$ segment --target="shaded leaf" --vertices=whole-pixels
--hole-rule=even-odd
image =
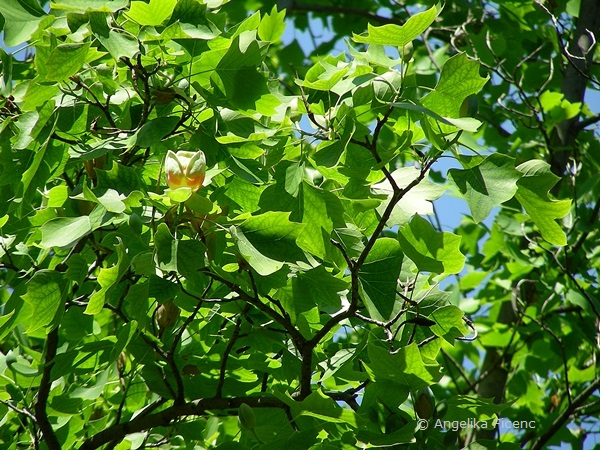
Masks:
[[[23,300],[32,305],[33,309],[32,319],[29,327],[28,332],[32,332],[38,329],[52,324],[57,315],[61,313],[65,301],[68,284],[63,274],[50,270],[41,270],[36,272],[27,284],[27,293],[23,296]]]
[[[375,243],[359,271],[359,278],[365,294],[363,300],[372,318],[387,321],[400,306],[400,303],[396,303],[396,291],[403,258],[403,254],[399,244],[395,239],[389,238],[380,238]]]

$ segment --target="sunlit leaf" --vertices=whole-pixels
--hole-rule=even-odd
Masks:
[[[355,42],[402,47],[406,45],[417,37],[428,28],[438,15],[438,11],[435,6],[427,10],[412,16],[402,26],[393,24],[385,25],[378,27],[368,24],[368,35],[364,36],[353,34],[353,39]]]
[[[457,186],[467,201],[473,217],[476,223],[480,222],[488,216],[494,207],[511,199],[517,191],[517,181],[521,178],[522,174],[514,168],[514,159],[494,152],[481,163],[471,167],[467,167],[463,170],[455,169],[449,170],[448,176]]]
[[[418,215],[415,215],[410,222],[399,229],[398,237],[402,250],[416,265],[422,271],[440,273],[459,273],[463,268],[465,261],[465,256],[461,253],[459,248],[461,239],[460,236],[447,232],[437,232],[429,222]]]
[[[519,165],[516,169],[523,173],[523,177],[517,182],[518,188],[515,196],[523,206],[533,221],[539,228],[543,238],[554,245],[562,246],[567,243],[565,232],[558,224],[556,220],[564,217],[570,211],[570,200],[553,200],[548,197],[548,192],[560,179],[550,171],[550,165],[542,161],[531,161]]]

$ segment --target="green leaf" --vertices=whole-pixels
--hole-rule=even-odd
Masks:
[[[256,109],[256,101],[263,95],[269,93],[264,76],[258,72],[258,68],[263,62],[263,55],[261,47],[256,39],[256,31],[245,31],[233,39],[229,48],[217,64],[215,73],[219,76],[214,79],[234,106],[244,109]]]
[[[317,62],[314,66],[309,69],[303,82],[302,81],[302,86],[321,91],[329,91],[340,81],[349,70],[348,65],[342,62],[336,61],[333,57],[328,57],[335,65],[331,64],[327,59]]]
[[[363,36],[353,34],[353,41],[360,43],[364,43],[402,47],[411,42],[428,28],[439,14],[435,6],[427,10],[412,16],[401,26],[393,24],[384,25],[379,27],[368,24],[368,36]]]
[[[188,279],[198,275],[197,271],[205,266],[205,261],[204,257],[206,253],[206,248],[202,242],[198,240],[177,240],[177,269],[179,273]]]
[[[108,189],[113,189],[120,193],[127,195],[131,194],[132,192],[142,190],[143,185],[140,179],[139,173],[136,169],[114,162],[110,170],[96,170],[99,189],[105,188]]]
[[[352,258],[358,257],[364,249],[363,236],[357,228],[349,227],[339,228],[333,229],[332,237],[336,242],[340,243],[345,250],[347,255]]]
[[[226,196],[237,204],[241,208],[240,211],[249,212],[254,212],[259,209],[258,204],[261,195],[264,190],[264,187],[259,187],[251,183],[245,181],[239,177],[234,176],[226,185]]]
[[[495,404],[493,399],[478,398],[474,396],[458,395],[446,400],[448,408],[444,420],[459,421],[471,418],[479,420],[485,420],[494,419],[498,413],[505,409],[509,405],[503,404]]]
[[[481,125],[481,122],[470,117],[458,118],[443,117],[430,109],[423,106],[405,102],[398,102],[392,104],[394,107],[404,109],[420,112],[430,117],[443,124],[460,129],[461,130],[469,132],[476,132]]]
[[[142,1],[132,1],[129,12],[126,14],[133,20],[143,26],[157,26],[162,24],[166,19],[170,17],[173,12],[177,2],[177,0],[150,0],[149,4]]]
[[[300,402],[295,402],[291,405],[291,409],[294,416],[303,415],[317,418],[326,422],[339,423],[345,423],[355,428],[359,425],[360,417],[353,411],[345,408],[341,408],[332,398],[325,395],[319,390],[314,391],[307,398]]]
[[[88,234],[92,231],[91,219],[87,216],[72,218],[56,218],[49,220],[41,226],[42,239],[39,245],[46,248],[57,247],[67,247],[73,245],[80,239]]]
[[[3,0],[0,4],[0,13],[5,19],[3,30],[4,32],[4,43],[8,46],[16,46],[30,39],[32,34],[36,31],[40,22],[46,14],[40,6],[37,0]]]
[[[110,53],[113,58],[117,60],[123,56],[130,57],[139,51],[138,42],[127,34],[110,28],[107,21],[112,17],[108,14],[97,12],[89,12],[88,15],[92,31],[94,35],[100,42]]]
[[[368,353],[370,362],[367,365],[370,371],[373,381],[391,381],[408,388],[412,392],[430,385],[441,379],[441,373],[438,373],[438,365],[427,367],[423,361],[416,343],[403,347],[392,353],[380,346],[374,343],[370,343],[368,347]]]
[[[339,227],[344,225],[343,214],[343,208],[339,199],[332,193],[315,187],[304,181],[301,187],[301,193],[302,207],[301,209],[303,228],[299,235],[297,242],[299,247],[307,251],[320,258],[325,259],[332,250],[330,239],[334,227]]]
[[[559,178],[551,172],[550,165],[543,161],[537,160],[524,163],[516,168],[523,173],[523,177],[517,182],[518,187],[516,197],[539,229],[543,238],[553,245],[564,246],[567,242],[566,234],[555,221],[566,216],[570,209],[570,200],[553,200],[548,197],[549,190],[558,182]]]
[[[38,329],[52,324],[56,316],[60,314],[66,298],[66,294],[68,283],[64,275],[58,272],[50,270],[38,270],[33,276],[27,284],[27,293],[23,296],[23,300],[32,305],[33,309],[32,319],[29,327],[28,332],[32,332]]]
[[[299,164],[293,163],[286,169],[285,178],[285,191],[293,197],[295,197],[298,195],[302,181],[304,173],[304,164]]]
[[[52,8],[58,10],[83,11],[81,12],[90,11],[111,12],[115,12],[126,7],[130,1],[126,0],[86,0],[83,2],[80,0],[57,0],[52,2]]]
[[[247,219],[237,228],[232,227],[231,232],[237,244],[239,252],[254,269],[263,276],[270,275],[283,267],[283,262],[290,262],[294,263],[307,260],[305,255],[295,242],[305,225],[289,221],[289,213],[279,212],[269,212],[257,216],[252,216]]]
[[[372,318],[385,321],[390,319],[395,312],[400,308],[400,303],[396,303],[398,279],[402,265],[403,255],[399,243],[393,238],[379,238],[374,244],[359,272],[359,277],[365,294],[363,300]]]
[[[484,78],[479,75],[480,66],[479,62],[470,58],[465,53],[460,53],[447,60],[444,65],[438,82],[434,90],[425,96],[422,100],[422,104],[427,108],[442,116],[449,118],[459,118],[460,108],[464,100],[469,96],[478,93],[487,82],[488,76]]]
[[[257,250],[255,246],[249,241],[241,230],[231,226],[230,232],[237,245],[239,253],[258,274],[262,276],[267,276],[276,272],[282,268],[284,263],[267,257]]]
[[[129,266],[130,260],[129,256],[123,243],[120,238],[116,246],[118,260],[114,266],[107,268],[104,267],[100,268],[97,278],[100,289],[95,291],[90,297],[88,304],[85,310],[85,314],[94,315],[102,311],[106,298],[121,278]]]
[[[177,271],[177,242],[173,237],[170,232],[167,225],[163,223],[158,225],[154,238],[155,248],[155,257],[158,268],[166,272]]]
[[[160,117],[149,121],[142,126],[135,136],[135,143],[141,147],[149,147],[157,145],[162,139],[173,131],[181,118],[174,116],[168,116],[166,117]]]
[[[426,177],[411,189],[397,202],[387,223],[388,226],[399,225],[406,223],[414,214],[433,215],[433,206],[432,201],[437,199],[445,192],[446,188],[432,182]],[[413,167],[404,167],[396,170],[391,174],[397,185],[401,189],[406,187],[419,177],[420,171]],[[377,209],[380,215],[384,212],[388,205],[393,192],[392,186],[386,178],[385,180],[372,186],[374,192],[388,195],[388,199],[380,204]]]
[[[270,14],[264,15],[258,28],[258,34],[259,38],[265,41],[270,41],[271,43],[275,43],[279,41],[286,27],[284,19],[285,17],[285,11],[277,11],[277,6],[273,6]]]
[[[12,55],[7,54],[3,48],[0,48],[0,61],[2,65],[2,84],[0,84],[2,96],[3,94],[6,98],[9,95],[13,87],[12,82],[13,60]]]
[[[401,247],[404,252],[416,265],[420,271],[451,274],[460,272],[464,265],[466,257],[459,250],[461,237],[452,233],[446,232],[437,232],[429,222],[416,214],[411,221],[399,229],[398,237]]]
[[[78,72],[82,67],[86,59],[90,46],[89,42],[84,44],[61,44],[52,50],[48,58],[43,65],[40,66],[40,74],[46,81],[64,81],[70,76]]]
[[[448,342],[452,344],[456,338],[466,336],[468,331],[463,320],[464,313],[461,309],[453,305],[447,305],[434,311],[428,318],[436,322],[436,323],[429,328],[434,334],[443,338]]]
[[[455,183],[466,200],[476,223],[480,222],[488,216],[494,207],[511,199],[517,191],[517,182],[523,174],[514,168],[514,158],[495,153],[490,155],[481,163],[472,167],[468,167],[463,170],[457,169],[450,169],[447,176]]]
[[[298,274],[293,280],[293,294],[295,299],[300,299],[307,300],[313,305],[318,306],[321,312],[324,308],[333,312],[338,311],[341,306],[341,292],[349,289],[349,284],[345,281],[335,276],[323,267],[320,266]]]

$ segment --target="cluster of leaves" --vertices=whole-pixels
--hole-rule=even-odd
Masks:
[[[600,171],[600,114],[598,98],[600,85],[600,52],[596,41],[600,33],[600,6],[595,1],[451,2],[424,35],[422,42],[415,41],[415,63],[421,65],[421,74],[435,72],[451,52],[464,52],[478,59],[492,76],[479,95],[479,110],[475,116],[486,124],[475,136],[480,147],[471,142],[472,148],[494,150],[487,164],[469,172],[478,178],[490,177],[505,154],[520,163],[536,159],[539,167],[550,165],[552,172],[537,180],[518,180],[516,200],[506,201],[493,220],[477,223],[482,217],[471,207],[472,219],[466,218],[455,232],[462,237],[461,248],[467,256],[465,275],[460,277],[457,290],[464,299],[460,304],[464,311],[477,311],[476,320],[480,339],[473,345],[441,350],[453,380],[442,387],[441,383],[432,388],[438,399],[458,393],[472,393],[512,403],[502,414],[511,419],[536,420],[536,430],[501,429],[500,440],[538,449],[562,442],[574,448],[592,448],[598,441],[598,389],[600,385],[598,361],[600,306],[598,294],[600,186],[597,175]],[[380,25],[401,23],[407,12],[413,12],[416,2],[360,1],[337,2],[325,0],[317,5],[310,1],[290,2],[289,17],[316,42],[312,56],[331,50],[338,40],[371,23]],[[481,181],[478,191],[498,198],[515,190],[510,174],[504,172],[501,183],[491,188]],[[562,222],[566,236],[550,222],[567,211],[567,202],[546,202],[545,193],[549,187],[555,198],[572,199],[571,209]],[[467,184],[452,169],[447,175],[465,195]],[[319,40],[319,21],[325,27],[328,39]],[[483,430],[472,435],[491,438],[495,435]],[[540,194],[525,201],[521,193]],[[531,227],[523,210],[537,223]],[[536,214],[532,205],[542,206]],[[548,246],[547,241],[562,247]]]
[[[594,332],[553,313],[565,293],[579,315],[599,313],[585,286],[572,275],[556,288],[562,265],[542,271],[571,238],[557,221],[569,213],[571,202],[548,197],[558,180],[545,161],[482,151],[473,136],[482,125],[467,108],[489,80],[480,75],[480,64],[463,53],[438,51],[433,61],[417,38],[442,17],[436,6],[413,15],[402,25],[363,26],[345,53],[314,58],[310,65],[287,75],[284,12],[269,8],[249,15],[241,2],[182,0],[53,1],[45,12],[35,0],[7,0],[0,5],[6,44],[29,43],[34,51],[18,59],[2,50],[0,251],[2,290],[0,381],[1,439],[14,449],[22,445],[93,448],[135,448],[165,444],[175,448],[305,448],[329,445],[339,449],[403,445],[449,445],[460,435],[437,428],[417,431],[417,419],[482,420],[492,427],[503,407],[475,390],[483,377],[478,348],[470,341],[476,328],[463,312],[474,313],[487,301],[493,305],[476,321],[483,346],[500,351],[531,338],[532,342],[509,353],[518,368],[507,391],[520,399],[511,418],[541,420],[539,392],[552,392],[552,372],[593,393],[594,364],[551,330],[559,329],[573,340],[588,332],[583,351],[593,345]],[[167,150],[204,151],[209,169],[202,190],[164,189],[163,164]],[[473,216],[454,234],[432,225],[433,203],[450,187],[465,199]],[[442,279],[462,271],[466,261],[471,271],[452,292],[440,289]],[[492,323],[507,304],[518,316],[517,327]],[[461,165],[443,177],[434,164],[441,158],[452,158]],[[543,366],[545,385],[538,387],[526,372],[532,366]],[[473,299],[460,299],[492,273],[495,278]],[[500,204],[506,205],[489,231],[480,223]],[[541,355],[563,352],[558,360],[529,354],[536,344]],[[521,293],[530,288],[540,297],[552,292],[540,302]],[[461,368],[457,361],[473,361],[473,367]],[[433,405],[432,390],[442,403]],[[482,250],[477,243],[488,233]]]

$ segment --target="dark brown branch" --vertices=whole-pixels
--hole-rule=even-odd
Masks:
[[[288,13],[301,12],[324,13],[340,15],[352,15],[361,17],[369,21],[373,21],[382,24],[401,24],[402,22],[392,18],[390,18],[376,14],[364,9],[348,7],[311,4],[312,5],[298,4],[293,2],[291,6],[287,8]]]
[[[253,297],[233,283],[226,280],[209,270],[202,270],[202,272],[214,280],[225,285],[239,296],[243,300],[251,304],[281,325],[290,335],[296,348],[301,348],[307,340],[304,337],[293,325],[290,321],[273,309],[264,303],[258,298]]]
[[[58,344],[58,326],[48,333],[46,341],[46,346],[43,371],[37,398],[34,409],[36,419],[43,436],[44,441],[50,450],[61,450],[61,446],[49,420],[46,409],[52,381],[51,375],[51,371],[54,364],[53,360],[56,355]]]
[[[149,415],[137,417],[128,422],[111,426],[85,441],[78,449],[83,450],[93,450],[113,441],[120,441],[129,434],[147,430],[160,426],[167,426],[177,419],[188,416],[203,416],[209,411],[220,411],[237,409],[243,402],[254,408],[276,408],[284,410],[289,418],[289,406],[277,398],[264,396],[253,396],[251,397],[221,398],[208,398],[171,406],[159,412]]]
[[[215,396],[217,398],[222,398],[222,392],[225,381],[226,370],[227,366],[228,359],[235,344],[240,335],[240,331],[242,323],[243,316],[239,316],[235,324],[233,333],[227,344],[226,348],[221,359],[220,372],[217,386]],[[247,304],[244,310],[244,316],[248,311],[250,306],[251,305]]]

